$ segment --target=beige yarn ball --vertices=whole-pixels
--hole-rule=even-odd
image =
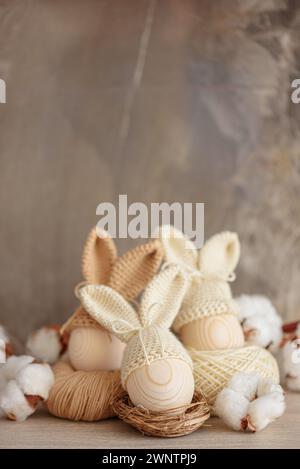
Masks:
[[[58,417],[75,421],[96,421],[108,418],[115,415],[110,403],[118,393],[122,390],[119,371],[75,371],[68,362],[59,361],[52,367],[55,377],[55,383],[51,390],[46,404],[49,412]]]
[[[213,405],[217,395],[226,385],[233,375],[238,372],[258,372],[262,377],[272,379],[275,383],[279,383],[279,371],[277,363],[274,357],[265,349],[255,346],[245,346],[245,347],[227,350],[199,351],[189,348],[189,352],[194,364],[194,370],[195,388],[201,390],[213,412]]]

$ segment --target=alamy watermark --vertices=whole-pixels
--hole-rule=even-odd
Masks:
[[[291,95],[291,99],[294,104],[299,104],[300,102],[300,78],[296,79],[294,79],[291,84],[291,87],[295,90],[293,90]]]
[[[4,80],[2,79],[0,79],[0,104],[5,104],[6,102],[6,84]]]
[[[151,203],[148,207],[145,203],[139,202],[132,203],[128,205],[128,199],[126,194],[120,194],[117,207],[113,204],[109,202],[104,202],[99,204],[95,213],[101,217],[97,224],[98,230],[107,230],[112,238],[120,238],[145,239],[158,237],[158,227],[162,225],[172,225],[193,242],[196,248],[202,248],[204,241],[204,203],[186,203],[174,202],[169,204],[165,202],[159,203]]]

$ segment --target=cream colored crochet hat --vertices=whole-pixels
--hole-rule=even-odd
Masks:
[[[189,323],[202,317],[223,314],[237,314],[235,303],[232,298],[231,290],[228,282],[234,280],[234,270],[238,262],[240,255],[240,244],[237,234],[232,232],[224,232],[215,235],[208,240],[200,250],[196,249],[195,245],[178,230],[168,225],[163,225],[159,230],[159,235],[164,251],[165,261],[179,265],[188,275],[189,281],[189,285],[179,313],[174,322],[173,327],[174,331],[178,332],[184,325]]]
[[[192,367],[192,362],[187,352],[178,340],[169,329],[179,309],[186,290],[187,282],[185,277],[177,266],[167,266],[151,281],[145,290],[142,297],[138,312],[118,293],[107,286],[88,285],[81,288],[78,293],[82,303],[87,312],[106,329],[127,344],[124,354],[121,370],[121,378],[123,386],[126,390],[126,381],[131,372],[138,368],[163,358],[177,358],[183,360]]]
[[[163,256],[162,248],[158,240],[151,241],[126,252],[123,256],[117,258],[117,249],[113,239],[112,239],[107,231],[93,228],[89,234],[85,244],[82,256],[82,273],[84,278],[87,283],[96,284],[104,284],[109,286],[117,291],[128,300],[132,300],[143,290],[159,269]],[[102,329],[102,326],[96,321],[80,306],[66,323],[61,327],[61,332],[70,334],[74,328],[81,327],[95,328]]]

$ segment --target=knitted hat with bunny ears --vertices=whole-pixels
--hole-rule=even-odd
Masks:
[[[108,233],[104,230],[93,228],[90,233],[85,244],[82,257],[82,270],[83,276],[87,283],[107,285],[119,292],[123,297],[129,301],[134,299],[146,286],[158,270],[163,258],[163,250],[158,240],[151,241],[145,244],[139,246],[127,252],[122,256],[117,259],[117,250],[114,242]],[[73,315],[62,327],[61,332],[71,333],[74,328],[81,327],[89,327],[102,329],[104,328],[88,314],[81,305]]]
[[[186,278],[177,266],[167,266],[156,275],[144,291],[138,312],[118,293],[108,286],[87,285],[80,288],[78,293],[85,310],[106,329],[127,344],[124,354],[121,369],[121,378],[123,386],[126,390],[126,381],[131,372],[142,366],[163,358],[177,358],[182,360],[192,367],[192,361],[183,346],[169,329],[179,309],[186,290],[187,282]]]
[[[237,234],[232,232],[223,232],[215,235],[208,240],[200,250],[196,249],[195,245],[178,230],[168,225],[163,225],[159,230],[159,235],[164,251],[164,257],[167,262],[174,263],[180,266],[188,274],[189,280],[189,286],[185,295],[180,312],[174,322],[173,327],[174,331],[178,332],[184,325],[189,323],[202,317],[223,314],[236,314],[236,309],[228,282],[234,280],[234,272],[240,256],[240,244]]]

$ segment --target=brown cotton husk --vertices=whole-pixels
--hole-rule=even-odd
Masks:
[[[13,347],[11,343],[6,343],[5,346],[5,350],[6,358],[8,358],[13,355],[14,352]]]
[[[69,363],[61,361],[52,366],[55,377],[55,382],[50,392],[46,405],[50,413],[58,417],[76,421],[96,421],[112,417],[115,415],[111,405],[111,401],[117,393],[121,391],[120,375],[119,371],[105,371],[87,372],[74,370]]]
[[[177,437],[187,435],[200,428],[210,416],[209,408],[205,398],[199,391],[196,391],[191,404],[161,412],[152,412],[147,409],[141,407],[137,407],[132,404],[128,395],[125,391],[121,391],[112,402],[112,406],[117,416],[137,429],[143,434],[149,436],[162,437],[166,438]]]
[[[26,395],[25,393],[25,397],[30,406],[34,409],[36,409],[40,401],[41,402],[43,400],[40,396],[34,395]]]

